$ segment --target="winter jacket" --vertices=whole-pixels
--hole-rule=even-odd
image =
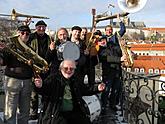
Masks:
[[[70,85],[73,103],[73,110],[77,111],[81,113],[85,114],[85,109],[83,106],[82,96],[91,95],[95,94],[99,92],[97,86],[91,87],[92,88],[87,88],[85,84],[79,83],[76,76],[74,76],[70,79],[68,80],[63,77],[61,73],[61,72],[54,74],[49,76],[46,80],[43,81],[43,85],[42,88],[36,88],[36,91],[41,94],[45,96],[45,98],[43,102],[43,107],[42,107],[39,119],[39,124],[64,124],[66,123],[65,120],[61,114],[60,110],[60,106],[61,108],[64,93],[64,89],[67,81],[71,81]]]

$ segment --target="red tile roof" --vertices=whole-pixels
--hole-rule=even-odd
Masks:
[[[154,31],[161,32],[165,32],[165,28],[143,28],[143,30]]]
[[[152,69],[162,69],[160,70],[164,69],[163,70],[165,69],[165,65],[163,61],[157,60],[134,60],[134,68],[138,68],[136,67],[140,68],[144,68],[145,70]]]
[[[138,56],[134,62],[133,68],[139,68],[139,69],[143,68],[146,74],[147,72],[148,74],[149,69],[153,69],[154,71],[154,69],[165,70],[165,56]],[[165,75],[165,74],[161,74],[164,75]]]
[[[134,51],[144,51],[155,50],[164,51],[165,49],[165,44],[132,44],[131,46],[131,50]]]

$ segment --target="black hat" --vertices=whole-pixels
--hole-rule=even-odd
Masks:
[[[30,33],[31,33],[31,32],[30,28],[26,25],[23,25],[18,27],[18,31],[26,31]]]
[[[96,30],[96,32],[94,32],[94,35],[97,35],[102,36],[102,34],[100,30]]]
[[[42,20],[40,21],[38,21],[35,26],[42,25],[47,26],[47,24]]]
[[[81,27],[77,26],[73,26],[72,28],[72,32],[73,30],[77,30],[82,31]]]

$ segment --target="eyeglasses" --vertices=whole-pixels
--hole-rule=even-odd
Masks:
[[[30,35],[30,33],[26,31],[21,31],[21,33],[20,31],[21,35],[27,34],[25,35]]]
[[[70,71],[72,72],[77,68],[71,67],[62,67],[62,70],[66,72],[66,71]]]

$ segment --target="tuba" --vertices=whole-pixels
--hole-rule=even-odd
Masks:
[[[19,40],[18,41],[18,42],[14,40],[13,41],[11,40],[12,38],[6,38],[2,40],[5,42],[5,46],[6,50],[12,54],[17,57],[18,60],[23,62],[31,66],[33,70],[35,76],[36,76],[40,73],[46,73],[49,69],[47,61],[45,60],[36,53],[29,47],[23,42]],[[17,38],[18,37],[13,37],[13,38]]]
[[[125,12],[132,13],[134,13],[140,10],[146,5],[147,1],[148,0],[118,0],[118,5],[121,10]]]
[[[118,0],[118,4],[120,9],[125,12],[130,13],[134,13],[140,10],[144,7],[147,2],[147,0]],[[134,57],[132,51],[131,51],[129,46],[124,43],[122,43],[126,41],[120,38],[120,40],[119,44],[122,51],[122,53],[126,55],[126,61],[124,61],[123,66],[128,67],[132,67],[134,63]]]

